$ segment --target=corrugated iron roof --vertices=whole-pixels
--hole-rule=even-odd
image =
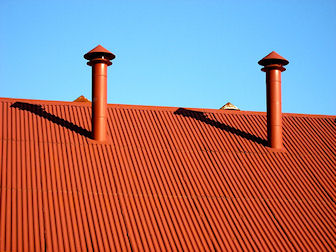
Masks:
[[[91,107],[89,103],[56,102],[0,98],[0,152],[1,158],[0,251],[43,250],[57,251],[70,250],[211,250],[336,250],[336,116],[283,114],[283,130],[284,152],[273,151],[266,146],[266,113],[255,112],[121,105],[108,105],[108,127],[109,143],[97,144],[89,139],[91,128]]]

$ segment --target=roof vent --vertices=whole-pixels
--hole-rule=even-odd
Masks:
[[[87,64],[92,67],[92,131],[92,139],[102,143],[107,141],[107,67],[112,64],[111,60],[115,59],[115,55],[110,52],[106,49],[99,45],[84,55],[84,58],[88,60]]]
[[[240,109],[231,103],[229,102],[227,103],[219,109],[226,110],[235,110],[240,111]]]
[[[80,96],[76,99],[72,102],[90,102],[90,100],[89,100],[84,96],[82,95]]]
[[[269,147],[280,151],[283,147],[282,134],[282,120],[281,97],[281,73],[286,70],[283,66],[287,65],[290,62],[278,54],[273,51],[257,63],[263,66],[261,70],[266,73],[266,93],[267,115],[267,132]]]

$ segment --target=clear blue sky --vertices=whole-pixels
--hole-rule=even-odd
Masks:
[[[114,103],[204,108],[218,108],[229,101],[243,110],[266,111],[265,98],[265,75],[256,62],[273,50],[290,61],[286,71],[282,75],[283,112],[336,115],[336,0],[238,1],[210,0],[96,1],[28,1],[0,0],[0,7],[0,97],[71,101],[83,94],[91,100],[91,70],[82,56],[99,43],[117,56],[109,68],[108,87],[108,103]]]

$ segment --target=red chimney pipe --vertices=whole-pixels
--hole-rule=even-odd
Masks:
[[[88,65],[92,67],[92,139],[97,140],[95,141],[103,142],[107,140],[107,66],[111,66],[111,62],[116,56],[104,48],[100,45],[99,45],[84,55],[85,59],[89,60]]]
[[[288,64],[290,62],[278,54],[273,51],[257,63],[265,67],[260,70],[266,72],[266,82],[267,104],[267,126],[268,146],[276,150],[281,150],[283,146],[282,141],[282,122],[281,99],[281,72],[286,70],[283,66]]]

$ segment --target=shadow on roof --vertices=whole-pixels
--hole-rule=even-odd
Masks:
[[[34,114],[44,118],[50,121],[59,125],[75,132],[83,136],[87,137],[91,137],[91,132],[85,129],[59,117],[49,113],[46,111],[44,109],[41,105],[32,104],[23,102],[15,102],[15,103],[11,105],[11,107],[30,112]]]
[[[261,144],[267,147],[268,145],[267,141],[266,140],[254,135],[235,128],[226,124],[213,120],[207,117],[203,112],[197,111],[182,108],[178,108],[174,113],[174,114],[192,118],[220,129],[234,134],[254,142],[260,144]]]

